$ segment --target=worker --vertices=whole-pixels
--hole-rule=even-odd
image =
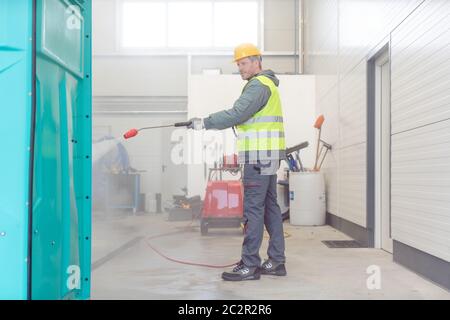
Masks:
[[[236,47],[234,51],[234,61],[237,65],[242,79],[247,81],[240,96],[235,102],[231,109],[214,113],[203,119],[199,118],[190,119],[191,123],[189,128],[197,130],[212,129],[220,130],[233,127],[237,127],[237,137],[238,159],[239,163],[244,165],[243,181],[244,189],[244,225],[245,233],[242,248],[241,260],[231,271],[222,273],[222,279],[229,281],[254,280],[260,279],[261,274],[282,276],[286,275],[285,260],[285,248],[282,218],[281,212],[277,202],[277,177],[276,173],[279,168],[281,160],[286,158],[285,149],[284,129],[281,104],[278,89],[279,81],[272,70],[262,70],[262,59],[260,50],[253,44],[243,44]],[[263,238],[264,224],[269,234],[268,259],[261,264],[259,252]]]

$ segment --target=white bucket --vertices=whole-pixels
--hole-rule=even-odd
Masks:
[[[324,225],[326,220],[326,201],[324,175],[320,172],[290,172],[289,181],[290,203],[290,223],[294,225],[315,226]]]

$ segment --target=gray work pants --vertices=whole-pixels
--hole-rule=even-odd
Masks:
[[[244,215],[245,233],[242,250],[242,260],[245,265],[249,267],[261,266],[261,259],[259,255],[259,250],[263,239],[264,225],[265,225],[270,237],[267,255],[276,262],[285,262],[285,247],[283,227],[281,212],[277,202],[277,175],[261,175],[259,165],[245,164],[243,180],[244,188]]]

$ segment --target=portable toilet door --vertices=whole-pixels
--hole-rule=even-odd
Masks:
[[[0,120],[1,157],[2,177],[0,181],[0,289],[0,299],[86,299],[90,297],[91,225],[91,0],[0,0],[0,103],[3,114]]]

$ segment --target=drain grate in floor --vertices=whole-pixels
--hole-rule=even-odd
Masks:
[[[327,247],[332,248],[366,248],[366,246],[363,246],[358,242],[354,240],[331,240],[329,241],[322,241]]]

